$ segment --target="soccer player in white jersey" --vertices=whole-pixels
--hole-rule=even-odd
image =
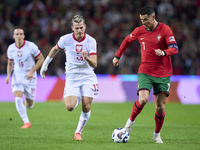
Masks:
[[[15,99],[16,108],[20,116],[24,122],[24,125],[20,128],[31,128],[31,124],[27,115],[26,107],[27,108],[32,108],[34,103],[36,91],[36,85],[37,75],[36,71],[40,68],[44,61],[44,58],[42,54],[36,45],[32,42],[23,39],[25,38],[24,31],[21,27],[15,27],[13,34],[13,37],[15,41],[16,42],[8,46],[7,53],[8,60],[7,69],[7,74],[6,83],[9,83],[12,72],[12,92],[14,93]],[[25,106],[23,103],[23,97],[22,99],[23,93],[25,96]],[[37,63],[35,65],[35,58],[37,59]]]
[[[76,140],[82,140],[81,133],[88,120],[90,116],[91,111],[90,109],[93,98],[97,98],[99,89],[98,87],[98,83],[96,75],[93,70],[97,65],[97,55],[96,40],[89,35],[85,33],[86,27],[85,21],[84,21],[83,17],[79,15],[75,15],[72,19],[72,27],[73,33],[67,34],[61,37],[57,43],[50,51],[41,68],[40,73],[43,78],[45,78],[45,72],[47,71],[48,65],[52,60],[57,53],[61,50],[65,51],[66,57],[65,69],[66,71],[66,79],[64,91],[63,95],[66,108],[68,111],[72,111],[77,106],[82,98],[82,110],[77,127],[74,138]]]

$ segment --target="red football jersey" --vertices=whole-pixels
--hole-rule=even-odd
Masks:
[[[157,27],[152,31],[147,30],[143,24],[142,26],[135,28],[135,29],[130,35],[125,38],[116,54],[117,57],[121,57],[121,56],[126,49],[133,41],[138,40],[141,46],[141,63],[139,69],[139,73],[143,73],[156,77],[164,77],[171,76],[172,74],[172,65],[170,56],[178,53],[178,47],[174,36],[170,27],[165,24],[161,23],[158,23]],[[157,56],[155,52],[156,49],[160,49],[164,51],[166,55],[167,56]]]

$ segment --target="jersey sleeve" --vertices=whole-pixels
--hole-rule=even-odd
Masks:
[[[40,54],[41,53],[37,45],[33,43],[31,43],[31,47],[32,49],[31,53],[36,59]]]
[[[168,49],[164,51],[168,57],[169,56],[174,55],[178,53],[178,46],[173,33],[169,26],[166,25],[165,28],[165,39],[168,46]]]
[[[91,40],[90,38],[90,48],[89,55],[96,55],[97,51],[97,47],[96,40],[92,38]]]
[[[136,39],[137,41],[137,33],[139,29],[140,28],[135,28],[135,30],[129,35],[124,39],[118,50],[116,54],[116,55],[119,59],[121,56],[127,48],[130,44],[131,46],[131,42],[132,44]]]
[[[13,60],[13,59],[10,52],[10,45],[7,50],[7,56],[9,60]]]
[[[61,37],[60,38],[57,43],[57,47],[60,49],[64,49],[64,37],[63,36]]]

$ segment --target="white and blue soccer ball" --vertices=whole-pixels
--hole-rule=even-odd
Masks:
[[[129,139],[129,134],[125,128],[119,127],[121,128],[116,128],[112,133],[112,140],[116,143],[127,143]]]

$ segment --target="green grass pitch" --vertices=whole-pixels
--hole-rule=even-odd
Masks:
[[[144,108],[140,115],[136,119],[128,143],[114,143],[111,138],[112,131],[118,127],[123,127],[131,113],[133,103],[92,103],[91,112],[91,116],[87,124],[82,132],[83,141],[77,141],[73,139],[75,130],[78,122],[81,111],[81,104],[74,111],[70,112],[66,110],[63,102],[47,102],[45,103],[36,103],[32,109],[27,110],[29,118],[32,124],[32,128],[28,129],[21,129],[23,123],[16,110],[14,103],[0,103],[0,149],[3,150],[75,150],[144,150],[156,150],[196,150],[200,149],[200,105],[184,105],[176,103],[170,103],[166,104],[166,115],[164,124],[161,132],[161,136],[164,144],[156,144],[152,139],[155,123],[154,124],[155,105],[152,103],[148,103]]]

